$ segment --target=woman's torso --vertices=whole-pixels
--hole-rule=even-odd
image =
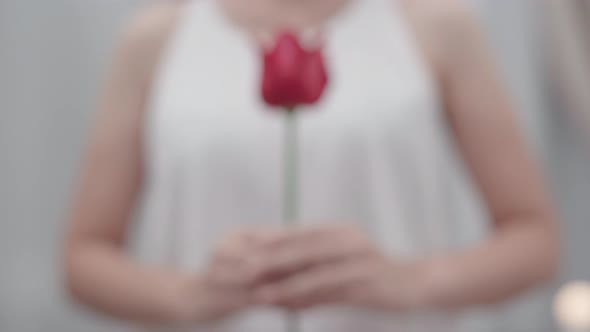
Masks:
[[[331,78],[329,87],[320,103],[300,110],[300,224],[336,222],[356,223],[367,232],[386,253],[402,258],[424,257],[459,245],[484,224],[484,218],[467,180],[461,176],[461,165],[452,148],[438,98],[438,88],[403,16],[393,0],[356,0],[326,24],[326,59]],[[222,235],[233,228],[248,225],[281,225],[284,114],[268,108],[259,96],[261,62],[259,49],[240,31],[227,22],[216,0],[195,0],[190,4],[171,41],[154,86],[146,123],[146,187],[139,213],[133,246],[138,256],[147,262],[197,270],[203,267],[211,250]],[[415,317],[377,313],[355,308],[325,308],[307,312],[301,316],[302,332],[392,332],[431,331],[434,324],[440,332],[445,324],[452,330],[448,318],[434,315]],[[286,331],[282,312],[265,309],[254,309],[230,319],[188,331],[242,332],[247,331]]]

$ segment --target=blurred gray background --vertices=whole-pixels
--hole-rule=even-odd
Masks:
[[[0,0],[0,332],[68,331],[91,332],[109,330],[105,323],[69,303],[61,288],[60,255],[66,209],[71,195],[71,187],[78,170],[80,156],[95,107],[98,89],[118,34],[132,11],[148,0]],[[542,2],[537,0],[472,0],[490,37],[510,86],[519,104],[519,115],[533,145],[543,162],[555,196],[559,202],[564,242],[564,260],[560,283],[575,279],[590,279],[590,264],[586,258],[590,248],[585,234],[590,234],[590,224],[585,219],[590,213],[590,205],[586,201],[590,194],[590,136],[580,131],[575,114],[564,109],[549,78],[550,72],[547,68],[545,33],[542,27],[543,15]],[[551,289],[537,291],[498,310],[499,314],[492,323],[495,331],[555,331],[551,317]]]

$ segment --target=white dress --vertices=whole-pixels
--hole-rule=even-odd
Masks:
[[[464,173],[448,133],[435,82],[395,1],[389,0],[356,0],[326,24],[326,54],[331,83],[319,104],[300,111],[301,140],[300,224],[346,221],[358,223],[386,252],[396,257],[422,257],[467,244],[469,239],[476,239],[486,220],[478,198]],[[154,84],[145,126],[146,183],[138,214],[132,247],[138,258],[149,264],[162,264],[197,270],[205,265],[211,249],[226,232],[237,226],[252,225],[281,225],[284,113],[271,110],[261,101],[260,91],[261,53],[242,32],[229,23],[216,0],[195,0],[190,3],[166,52]],[[360,308],[328,307],[307,312],[301,315],[302,332],[378,332],[455,331],[450,316],[420,314],[413,317],[373,312]],[[279,311],[256,308],[219,322],[184,330],[198,332],[285,332],[284,315]]]

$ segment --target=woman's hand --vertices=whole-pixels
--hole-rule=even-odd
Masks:
[[[271,243],[262,260],[264,265],[263,270],[264,275],[272,276],[256,288],[256,301],[263,304],[284,306],[296,310],[322,305],[351,305],[368,307],[376,309],[398,311],[407,310],[420,306],[421,302],[419,289],[421,269],[415,265],[397,262],[383,255],[362,231],[350,226],[335,225],[318,228],[297,230],[284,233]]]
[[[236,232],[225,237],[219,244],[213,253],[208,266],[204,272],[198,276],[190,277],[185,281],[180,293],[183,299],[178,309],[182,312],[182,321],[191,322],[206,322],[222,318],[235,313],[253,304],[253,287],[263,272],[259,263],[265,242],[274,237],[273,231],[246,230]]]

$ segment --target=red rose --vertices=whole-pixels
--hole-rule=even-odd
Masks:
[[[264,64],[262,82],[262,96],[265,102],[272,106],[284,107],[291,110],[300,105],[307,105],[316,103],[322,95],[328,82],[328,78],[321,49],[307,50],[303,48],[294,34],[289,33],[279,35],[273,48],[264,52]]]

